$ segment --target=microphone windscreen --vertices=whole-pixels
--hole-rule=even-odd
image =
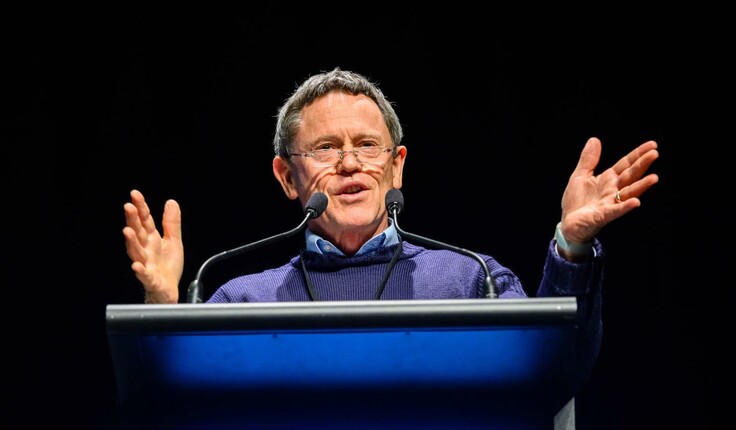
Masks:
[[[304,209],[305,213],[312,211],[311,212],[313,213],[312,218],[317,218],[323,213],[327,206],[328,202],[328,198],[324,193],[320,192],[315,192],[309,199],[306,204]]]
[[[392,189],[387,192],[385,201],[387,209],[391,210],[392,208],[396,208],[398,214],[403,209],[404,203],[403,193],[398,189]]]

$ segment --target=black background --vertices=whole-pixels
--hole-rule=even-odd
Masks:
[[[725,336],[729,278],[719,275],[727,248],[720,242],[730,230],[724,198],[705,199],[723,186],[728,171],[718,168],[728,146],[707,132],[729,117],[712,105],[727,102],[724,44],[716,13],[677,12],[677,19],[635,10],[580,17],[558,10],[536,16],[466,10],[427,19],[418,7],[401,14],[377,5],[342,17],[257,4],[244,10],[177,10],[158,12],[51,10],[8,13],[3,18],[3,154],[6,295],[5,354],[15,359],[5,377],[13,411],[29,422],[51,420],[81,428],[116,428],[115,382],[106,339],[104,316],[107,303],[140,303],[143,293],[130,269],[123,242],[123,206],[132,187],[142,190],[159,221],[166,198],[176,198],[182,206],[186,263],[181,296],[201,263],[215,253],[293,228],[303,217],[298,204],[285,198],[271,172],[271,141],[277,109],[298,83],[311,74],[338,66],[362,73],[377,82],[394,103],[404,126],[408,153],[404,179],[403,229],[490,255],[517,272],[531,296],[540,280],[546,248],[559,217],[560,197],[587,137],[598,136],[604,144],[600,168],[606,168],[646,139],[658,141],[661,155],[652,168],[661,181],[642,198],[643,206],[606,227],[599,235],[607,254],[603,351],[590,383],[577,399],[578,428],[714,428],[725,391],[723,383]],[[281,264],[296,251],[297,242],[287,242],[212,268],[205,284],[212,288],[230,275]]]

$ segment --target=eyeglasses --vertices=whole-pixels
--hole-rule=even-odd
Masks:
[[[340,150],[332,147],[324,148],[320,148],[313,151],[298,153],[289,153],[290,156],[298,156],[310,158],[317,167],[331,167],[341,163],[346,153],[352,153],[356,158],[359,163],[378,164],[384,161],[383,154],[393,151],[393,148],[385,148],[374,145],[364,145],[355,149],[349,150]]]

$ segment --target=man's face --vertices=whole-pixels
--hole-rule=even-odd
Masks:
[[[399,147],[395,158],[391,152],[382,153],[377,159],[366,161],[352,153],[345,153],[341,162],[334,166],[320,167],[309,157],[293,156],[291,164],[277,156],[274,160],[274,173],[289,198],[299,198],[303,206],[312,194],[319,191],[327,195],[329,202],[326,210],[321,216],[310,223],[311,230],[327,238],[340,247],[349,242],[362,243],[387,227],[385,196],[390,188],[401,188],[403,166],[406,153],[406,147]],[[339,92],[331,92],[303,109],[301,113],[301,126],[295,140],[294,152],[301,153],[329,147],[347,151],[366,145],[376,144],[384,148],[392,148],[389,131],[377,106],[371,99],[363,95],[357,96]],[[349,247],[343,252],[351,252]]]

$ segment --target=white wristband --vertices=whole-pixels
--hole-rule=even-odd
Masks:
[[[559,222],[556,227],[555,233],[554,237],[557,243],[557,246],[566,251],[574,255],[590,255],[592,251],[592,243],[590,242],[582,244],[572,244],[567,242],[561,231],[561,222]]]

